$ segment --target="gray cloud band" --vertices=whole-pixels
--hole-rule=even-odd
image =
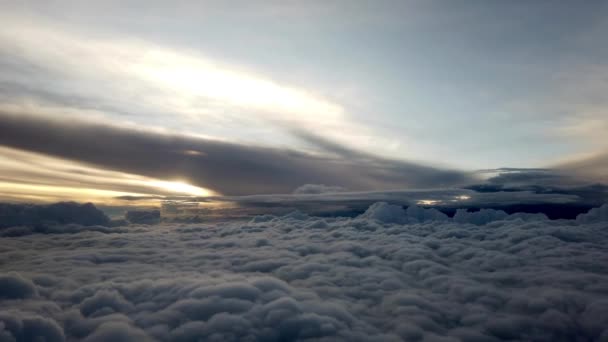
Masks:
[[[87,122],[67,122],[34,115],[18,115],[0,112],[0,145],[36,152],[95,165],[104,168],[164,179],[187,178],[191,183],[230,195],[273,193],[289,193],[303,184],[312,183],[330,184],[356,190],[403,188],[421,188],[459,185],[470,181],[471,177],[464,172],[434,168],[407,162],[390,160],[362,154],[357,154],[346,148],[337,148],[335,144],[328,147],[326,142],[316,144],[332,155],[315,155],[294,150],[251,146],[199,138],[155,133],[147,131]]]

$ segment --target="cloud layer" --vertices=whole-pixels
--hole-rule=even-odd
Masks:
[[[327,142],[317,139],[318,145],[326,150],[322,155],[294,150],[242,145],[215,140],[160,133],[74,120],[69,122],[35,116],[0,113],[0,145],[44,154],[94,165],[101,168],[161,179],[184,178],[196,185],[229,195],[242,194],[289,193],[303,184],[316,183],[330,184],[356,190],[435,187],[440,186],[453,186],[465,183],[472,178],[464,172],[434,168],[408,162],[391,160],[355,152],[345,148],[338,150],[334,144],[327,148]]]
[[[91,203],[81,204],[73,202],[62,202],[49,205],[30,205],[10,204],[0,203],[0,228],[16,226],[23,226],[49,222],[61,224],[72,223],[86,226],[99,225],[107,225],[111,222],[108,217]]]
[[[80,340],[91,341],[195,341],[201,339],[216,341],[476,341],[525,340],[546,341],[601,340],[608,338],[608,257],[605,247],[608,235],[605,206],[576,221],[550,221],[542,218],[481,212],[453,220],[433,210],[412,207],[407,210],[383,202],[370,207],[366,213],[356,218],[319,218],[296,212],[283,216],[258,216],[248,222],[228,220],[212,224],[140,226],[74,230],[58,239],[45,233],[2,238],[0,250],[0,340],[30,341],[40,337],[50,341]],[[483,225],[477,218],[486,218]]]

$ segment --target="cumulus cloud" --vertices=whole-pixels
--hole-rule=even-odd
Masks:
[[[494,221],[509,220],[534,221],[542,221],[550,219],[542,213],[533,214],[527,213],[516,213],[510,215],[501,210],[489,209],[483,209],[471,212],[466,209],[457,209],[453,218],[449,218],[446,214],[434,208],[425,208],[414,205],[405,208],[400,205],[389,204],[385,202],[377,202],[372,205],[362,214],[357,217],[357,219],[372,220],[387,223],[407,224],[434,221],[442,222],[451,221],[463,224],[484,225]],[[597,215],[595,211],[600,209],[594,209],[588,214],[595,218]]]
[[[0,312],[0,341],[34,341],[57,342],[65,342],[65,337],[62,328],[58,325],[56,321],[44,317],[39,315],[32,315],[24,314],[18,311]]]
[[[37,293],[36,288],[31,281],[25,279],[18,274],[14,273],[10,273],[5,275],[0,275],[0,298],[7,299],[21,299],[31,297]]]
[[[108,225],[110,221],[108,217],[91,203],[80,204],[73,202],[60,202],[54,204],[46,205],[12,204],[0,203],[0,228],[6,227],[38,224],[43,223],[52,223],[63,224],[72,223],[86,226],[99,225]]]
[[[605,246],[608,240],[605,220],[556,220],[493,212],[469,212],[454,220],[432,209],[377,203],[357,218],[317,217],[298,212],[282,216],[267,215],[244,220],[226,220],[210,224],[190,224],[125,227],[116,232],[79,231],[61,239],[42,234],[3,237],[0,252],[0,339],[21,341],[107,340],[128,341],[397,341],[603,340],[608,334],[608,271]],[[598,211],[588,213],[596,219]]]
[[[608,222],[608,204],[604,204],[604,205],[598,208],[593,208],[587,213],[578,215],[576,219],[579,222],[585,223],[602,222]]]
[[[155,224],[159,223],[161,218],[161,214],[159,210],[130,210],[132,211],[127,211],[125,215],[125,219],[131,223],[140,224]]]
[[[386,223],[398,223],[402,224],[423,222],[430,221],[447,221],[449,216],[433,208],[427,209],[413,205],[405,209],[402,206],[398,205],[389,204],[385,202],[377,202],[370,206],[363,214],[358,217],[360,219],[368,219],[380,221]]]
[[[94,232],[108,234],[126,232],[125,228],[120,226],[129,222],[122,220],[111,220],[91,203],[80,204],[73,202],[60,202],[54,204],[46,205],[24,204],[14,204],[0,203],[0,237],[17,237],[35,234],[75,234],[87,232]],[[142,218],[130,223],[143,223],[148,224],[159,223],[158,219],[153,220],[149,218],[150,213],[146,212],[147,221]]]

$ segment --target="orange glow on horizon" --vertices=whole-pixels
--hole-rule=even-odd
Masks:
[[[190,196],[203,197],[218,194],[206,188],[196,186],[182,180],[162,180],[139,175],[98,168],[71,161],[30,152],[0,147],[0,173],[4,176],[0,181],[0,201],[23,202],[41,202],[45,203],[70,200],[84,202],[93,202],[103,204],[142,205],[144,202],[157,204],[166,196]],[[139,197],[143,199],[136,201],[130,201],[119,198],[124,196]]]

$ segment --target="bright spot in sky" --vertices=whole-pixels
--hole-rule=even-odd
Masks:
[[[191,185],[183,182],[177,181],[165,181],[155,180],[148,182],[149,186],[157,188],[174,193],[179,194],[189,195],[196,196],[209,196],[213,194],[212,191],[202,188]]]
[[[249,109],[256,109],[269,112],[279,113],[281,119],[285,113],[296,115],[310,115],[314,113],[325,120],[337,120],[343,118],[343,109],[339,106],[314,96],[306,91],[278,84],[271,80],[231,68],[227,68],[201,58],[175,53],[161,49],[154,49],[146,52],[140,61],[131,67],[131,71],[141,78],[175,93],[185,102],[195,105],[200,98]]]
[[[205,153],[200,151],[194,150],[186,150],[182,152],[184,155],[195,156],[204,156],[207,154]]]
[[[419,205],[435,205],[439,203],[441,201],[435,200],[420,200],[416,203]]]

